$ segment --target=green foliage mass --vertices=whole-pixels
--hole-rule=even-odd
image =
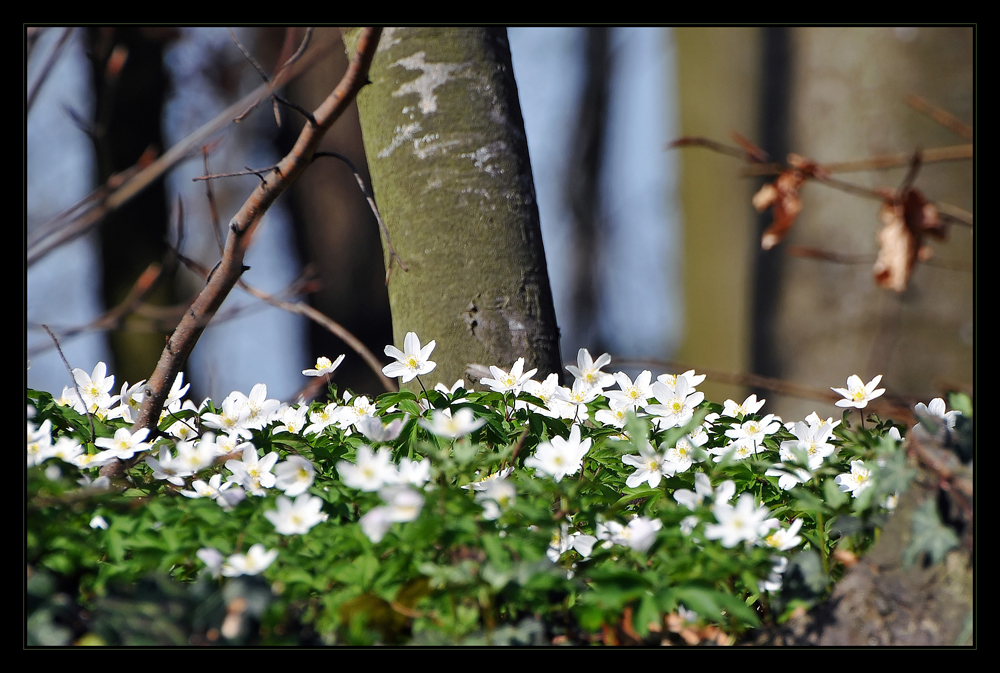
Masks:
[[[542,401],[532,396],[458,390],[455,394],[396,392],[377,398],[375,415],[385,422],[403,420],[400,436],[385,444],[395,460],[430,460],[430,481],[420,490],[424,504],[415,520],[392,523],[382,540],[373,543],[358,521],[384,502],[377,492],[364,492],[345,484],[337,461],[356,462],[359,449],[372,441],[334,425],[311,435],[278,432],[276,421],[252,434],[258,455],[302,456],[316,468],[308,494],[321,499],[324,520],[304,534],[280,535],[264,513],[275,509],[278,490],[247,497],[228,511],[211,499],[182,497],[181,487],[155,477],[149,465],[139,461],[122,481],[103,489],[80,485],[80,469],[53,457],[27,470],[26,544],[28,645],[97,644],[522,644],[641,642],[734,642],[753,628],[782,621],[794,608],[819,602],[843,572],[831,553],[836,547],[863,554],[886,518],[885,499],[904,489],[911,475],[886,422],[870,415],[865,426],[837,425],[832,441],[837,451],[805,481],[786,491],[766,471],[776,463],[780,442],[794,438],[785,428],[765,438],[753,458],[714,461],[708,452],[731,443],[724,433],[734,419],[712,417],[708,442],[694,451],[699,461],[652,486],[625,484],[634,469],[621,461],[647,442],[664,451],[722,407],[705,401],[687,427],[659,430],[632,414],[624,430],[589,421],[580,425],[591,445],[580,470],[558,481],[523,464],[541,444],[570,434],[571,421],[536,413]],[[800,519],[802,541],[786,552],[759,541],[727,548],[705,532],[716,520],[710,498],[691,510],[672,497],[679,489],[693,490],[700,471],[716,486],[731,479],[737,497],[747,492],[785,527]],[[111,437],[124,421],[90,420],[43,392],[27,391],[35,426],[50,420],[53,437],[73,437],[95,454],[94,438]],[[279,553],[259,576],[214,577],[197,552],[208,547],[228,556],[259,544]],[[470,408],[485,424],[458,440],[436,437],[416,421],[436,410]],[[471,485],[508,467],[516,496],[501,503],[495,520],[484,517],[484,502]],[[912,556],[926,550],[936,561],[952,544],[932,512],[916,523]],[[609,521],[625,526],[635,516],[661,525],[648,547],[630,546],[606,532]],[[874,484],[854,499],[833,481],[859,459],[874,469]],[[224,470],[224,456],[196,476],[204,480]],[[183,414],[194,427],[213,404]],[[590,419],[607,403],[600,397],[587,408]],[[597,540],[591,549],[575,544],[583,534]],[[781,558],[790,560],[783,576],[774,573]],[[90,527],[97,515],[107,521],[107,529]],[[178,420],[173,414],[160,423],[161,432]]]

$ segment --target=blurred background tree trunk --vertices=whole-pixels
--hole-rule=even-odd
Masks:
[[[87,30],[95,100],[94,117],[88,129],[97,161],[97,184],[104,184],[111,176],[135,165],[145,155],[149,162],[165,150],[160,126],[169,81],[163,67],[163,52],[167,44],[178,37],[177,29],[126,27],[92,27]],[[168,225],[168,198],[163,181],[159,180],[119,209],[109,214],[99,229],[103,267],[102,287],[105,306],[112,307],[123,301],[148,265],[164,261]],[[114,358],[113,366],[121,382],[145,379],[156,365],[167,331],[142,329],[144,321],[128,315],[123,329],[112,331],[110,337]],[[160,283],[145,298],[151,304],[167,307],[177,299],[168,283]]]
[[[765,180],[740,178],[744,165],[732,157],[691,147],[681,151],[685,241],[686,339],[678,358],[700,368],[768,375],[817,391],[843,385],[852,373],[867,381],[879,373],[890,397],[912,404],[955,390],[973,391],[973,227],[951,226],[947,242],[932,242],[933,258],[919,264],[902,294],[876,286],[872,271],[879,245],[879,201],[809,183],[801,190],[802,211],[783,243],[762,252],[761,235],[772,219],[770,211],[758,217],[750,198]],[[812,28],[676,28],[681,136],[701,136],[732,145],[731,131],[739,132],[768,152],[772,161],[783,162],[790,151],[825,164],[973,142],[906,104],[916,93],[969,125],[973,120],[973,28]],[[924,462],[872,552],[854,565],[825,604],[760,639],[761,643],[844,645],[967,645],[972,643],[973,571],[971,512],[958,516],[954,499],[971,498],[971,465],[949,468],[969,489],[962,492]],[[914,184],[927,198],[969,211],[973,210],[972,161],[923,165]],[[907,566],[901,561],[917,530],[917,512],[931,505],[964,542],[940,563]],[[767,410],[795,420],[817,410],[821,417],[842,415],[833,404],[765,391]],[[898,188],[908,168],[837,174],[839,178],[868,189]],[[711,376],[703,385],[709,400],[742,399],[749,391],[712,383]],[[828,254],[829,261],[794,253],[794,246]]]
[[[942,395],[947,390],[971,391],[973,368],[973,322],[972,227],[951,226],[946,242],[933,241],[934,257],[918,265],[907,290],[900,294],[876,286],[871,272],[879,246],[879,202],[810,182],[801,191],[803,208],[783,244],[762,252],[759,238],[772,219],[770,211],[758,217],[750,197],[765,180],[740,178],[744,166],[732,157],[692,147],[681,151],[684,217],[686,338],[677,359],[708,370],[764,374],[822,392],[856,374],[867,380],[880,373],[889,393],[914,402]],[[972,123],[973,79],[972,28],[892,28],[676,28],[681,135],[706,137],[732,145],[733,130],[747,137],[781,163],[791,151],[821,163],[841,162],[970,142],[905,102],[915,93],[967,123]],[[913,185],[931,199],[972,211],[972,162],[924,164]],[[817,409],[817,401],[769,393],[768,409],[786,418],[800,418],[815,410],[826,416],[837,413],[832,401]],[[843,173],[836,176],[867,189],[898,188],[908,167]],[[710,399],[738,398],[750,391],[710,383],[704,385]],[[797,247],[827,254],[831,261],[795,255]]]
[[[684,214],[683,271],[685,337],[675,358],[700,369],[734,372],[750,371],[751,308],[753,281],[753,251],[758,247],[753,229],[754,215],[750,202],[754,185],[737,177],[741,166],[731,157],[695,148],[678,150],[681,169],[680,199]],[[704,136],[731,144],[730,131],[752,134],[760,120],[762,28],[675,28],[678,80],[677,102],[680,109],[680,136]],[[715,382],[710,377],[702,386],[708,399],[721,401],[731,397],[742,401],[746,393],[742,387]]]
[[[761,255],[761,268],[782,256],[785,260],[762,300],[774,308],[755,313],[768,321],[754,329],[766,330],[767,351],[757,351],[758,372],[817,387],[841,385],[851,373],[867,379],[882,373],[887,391],[922,402],[956,389],[973,392],[973,320],[972,227],[951,226],[947,241],[929,243],[935,254],[927,263],[918,263],[905,292],[899,294],[875,285],[872,271],[882,225],[878,216],[879,202],[810,183],[802,190],[803,210],[784,243]],[[969,124],[973,122],[973,28],[821,28],[786,28],[788,113],[769,119],[786,119],[784,148],[822,163],[854,160],[971,142],[906,104],[908,96],[917,94]],[[913,186],[931,200],[945,202],[969,211],[973,209],[972,161],[922,165]],[[899,187],[909,167],[838,174],[839,178],[869,189]],[[812,401],[774,396],[777,412],[796,419],[816,408]],[[789,255],[790,245],[843,255],[852,262],[832,262]],[[765,146],[776,161],[785,158]]]
[[[373,190],[394,247],[409,270],[404,272],[386,249],[385,261],[392,266],[389,293],[395,343],[401,347],[406,332],[415,331],[423,343],[437,339],[435,380],[451,383],[463,375],[468,364],[496,365],[507,370],[519,356],[526,359],[526,368],[539,368],[538,378],[560,370],[558,334],[541,237],[530,162],[505,29],[405,28],[386,29],[370,73],[371,82],[357,98]],[[352,52],[358,32],[346,33],[347,51]]]

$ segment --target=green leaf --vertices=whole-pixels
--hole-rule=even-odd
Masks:
[[[951,409],[960,411],[963,416],[971,420],[973,417],[973,407],[971,398],[966,393],[949,393],[949,405]]]
[[[912,541],[903,554],[904,569],[914,565],[921,554],[926,553],[930,556],[931,563],[936,564],[943,560],[947,552],[959,545],[959,539],[956,533],[941,522],[934,499],[927,499],[921,507],[913,512],[912,519]]]
[[[832,509],[837,509],[849,500],[849,495],[845,492],[840,490],[834,479],[828,479],[823,482],[823,489],[826,502]]]
[[[648,635],[650,625],[661,626],[661,616],[657,606],[656,601],[653,596],[646,594],[641,597],[633,618],[633,624],[636,631],[644,637]]]
[[[635,451],[638,452],[640,447],[644,447],[648,439],[649,431],[648,423],[644,420],[639,418],[634,412],[628,412],[625,428],[626,432],[630,439],[630,443],[635,447]]]

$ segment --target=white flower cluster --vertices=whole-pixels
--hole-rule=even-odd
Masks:
[[[106,479],[92,481],[86,472],[116,460],[131,460],[142,453],[154,477],[181,487],[180,494],[189,498],[210,498],[229,511],[251,495],[261,497],[276,488],[283,492],[265,515],[279,535],[304,535],[326,519],[321,498],[309,494],[317,471],[309,460],[293,454],[280,463],[277,451],[262,455],[251,441],[262,431],[310,436],[336,429],[346,435],[361,433],[371,444],[357,445],[353,462],[341,460],[335,465],[344,486],[377,494],[383,503],[360,516],[360,528],[373,544],[382,541],[394,523],[414,522],[423,510],[425,489],[430,487],[432,465],[428,459],[394,461],[390,445],[409,423],[409,413],[384,424],[372,400],[349,393],[312,412],[306,404],[290,405],[268,398],[265,384],[258,384],[246,395],[235,390],[217,407],[182,400],[188,388],[179,374],[172,388],[162,418],[176,418],[164,435],[151,441],[149,430],[119,429],[95,442],[100,451],[88,454],[80,442],[63,435],[54,440],[51,421],[27,424],[27,461],[29,468],[55,457],[84,471],[83,483],[94,488],[109,486]],[[695,389],[705,378],[692,370],[676,375],[641,372],[634,380],[623,372],[602,372],[612,359],[605,353],[595,360],[586,349],[579,350],[576,365],[565,368],[575,377],[572,386],[560,386],[557,373],[537,382],[520,357],[508,371],[493,365],[479,384],[506,396],[508,419],[518,409],[570,421],[568,438],[554,434],[522,462],[534,475],[558,481],[580,474],[593,443],[589,428],[611,426],[622,440],[629,415],[643,417],[658,430],[687,426],[705,397]],[[815,414],[783,427],[793,437],[778,444],[771,436],[783,429],[780,417],[759,413],[765,402],[751,395],[740,404],[727,399],[722,414],[712,414],[685,436],[657,447],[647,441],[620,461],[635,470],[625,479],[626,488],[656,488],[712,455],[715,463],[752,459],[777,450],[779,462],[770,462],[763,473],[785,491],[810,482],[825,462],[836,458],[835,429],[841,422]],[[747,491],[732,505],[737,490],[733,480],[714,485],[704,472],[694,473],[694,490],[674,489],[673,498],[692,513],[681,522],[682,532],[729,547],[760,544],[784,552],[802,544],[801,519],[784,524]],[[607,549],[617,544],[645,554],[652,549],[664,524],[658,519],[635,515],[626,523],[599,521],[591,533],[573,529],[566,518],[554,532],[547,554],[554,561],[571,552],[588,559],[598,541]],[[74,369],[75,386],[66,388],[57,402],[104,419],[133,423],[147,391],[144,381],[111,394],[115,382],[101,362],[89,373]],[[486,424],[459,393],[466,385],[461,379],[449,388],[440,383],[434,388],[448,399],[447,408],[431,409],[424,399],[416,424],[435,437],[461,445]],[[466,486],[483,509],[482,518],[505,526],[504,513],[517,503],[516,479],[513,466]],[[402,350],[389,345],[384,352],[396,360],[382,371],[405,382],[434,371],[434,340],[423,346],[415,333],[408,332]],[[255,543],[246,553],[224,556],[215,549],[202,549],[198,555],[215,575],[260,574],[279,554]],[[884,392],[878,375],[867,384],[851,375],[837,405],[861,409]],[[835,477],[839,488],[855,497],[873,485],[875,467],[855,459],[849,472]],[[928,406],[918,405],[918,413],[953,428],[958,411],[949,412],[938,398]],[[334,361],[321,356],[305,376],[330,376],[344,360],[343,354]],[[780,563],[764,587],[780,585]],[[92,527],[108,528],[105,517],[94,515]],[[515,399],[522,392],[537,399],[529,401]],[[224,462],[228,477],[216,466]]]

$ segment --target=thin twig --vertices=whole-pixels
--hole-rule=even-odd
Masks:
[[[310,27],[306,31],[302,41],[295,53],[286,61],[276,73],[275,78],[280,77],[283,72],[301,58],[309,44],[314,29]],[[263,97],[250,105],[234,118],[234,122],[239,123],[262,102]],[[244,54],[254,65],[266,83],[267,77],[263,70],[242,46],[237,42]],[[275,94],[271,94],[271,98],[274,105],[274,112],[277,125],[281,127],[280,115],[277,106],[277,101],[286,102],[278,98]],[[302,112],[315,124],[309,113],[301,108],[290,103],[285,103]]]
[[[821,260],[844,264],[872,264],[875,260],[877,255],[871,254],[856,254],[826,251],[808,247],[789,244],[785,246],[785,253],[792,256]]]
[[[265,71],[238,39],[232,29],[227,27],[227,29],[232,40],[247,60],[256,70],[264,83],[269,83],[270,79]]]
[[[667,144],[666,149],[672,149],[682,147],[705,147],[714,151],[741,159],[752,163],[752,155],[743,149],[731,146],[703,137],[683,137]]]
[[[25,114],[29,112],[43,84],[50,73],[62,51],[76,28],[69,27],[64,30],[48,58],[40,70],[36,79],[29,91],[26,99]]]
[[[881,155],[864,159],[821,164],[820,168],[829,173],[836,173],[855,172],[893,168],[909,165],[913,155],[912,151],[885,155]],[[962,161],[972,159],[974,155],[974,147],[971,143],[928,149],[923,152],[923,163],[933,163],[953,161]],[[786,169],[784,164],[773,162],[764,164],[753,164],[745,167],[742,173],[744,177],[779,174]]]
[[[309,318],[332,333],[343,341],[363,359],[388,392],[396,392],[398,388],[394,381],[383,374],[381,362],[367,347],[364,343],[343,326],[316,309],[301,301],[293,302],[283,300],[272,294],[267,293],[251,286],[241,279],[236,283],[239,287],[256,298],[283,310]],[[209,270],[193,260],[183,258],[186,265],[192,271],[203,278],[208,276]],[[300,289],[309,281],[298,280],[280,294],[287,295],[298,294]],[[217,314],[215,320],[222,319],[221,314]]]
[[[153,428],[174,380],[203,332],[246,269],[244,259],[263,216],[279,195],[299,177],[309,164],[324,134],[340,116],[367,81],[367,75],[381,32],[381,28],[367,28],[362,31],[355,54],[342,80],[315,112],[318,125],[304,127],[292,150],[281,160],[274,181],[258,186],[230,222],[224,254],[205,286],[170,337],[155,369],[147,382],[148,392],[144,397],[134,428]],[[101,469],[112,475],[120,475],[127,465],[113,464]]]
[[[227,28],[232,40],[251,64],[256,70],[264,83],[268,83],[270,81],[265,71],[244,46],[240,42],[231,28]],[[278,108],[276,95],[272,94],[272,106],[276,124],[280,129],[281,123],[280,112]],[[249,110],[233,120],[236,123],[241,122]]]
[[[516,458],[518,454],[524,445],[530,429],[529,427],[525,427],[518,439],[511,454],[510,459],[510,464],[513,465]]]
[[[224,243],[219,225],[219,215],[218,210],[210,180],[206,180],[206,197],[209,203],[209,207],[212,230],[216,240],[220,256],[224,248]],[[210,174],[208,160],[210,158],[207,145],[203,147],[203,163],[204,171],[206,175]]]
[[[91,435],[91,443],[97,440],[92,415],[86,402],[78,386],[75,375],[64,354],[60,346],[56,337],[46,324],[41,325],[45,330],[53,342],[58,353],[71,378],[77,396],[81,403],[88,418]]]
[[[945,110],[934,105],[921,96],[914,94],[909,94],[905,100],[905,102],[916,110],[925,114],[935,121],[956,133],[966,139],[971,140],[974,138],[973,128]]]
[[[387,392],[396,392],[398,387],[393,380],[386,377],[382,372],[382,364],[376,356],[356,337],[344,327],[305,302],[285,302],[272,297],[241,282],[241,287],[256,297],[286,311],[307,317],[331,332],[343,341],[363,359],[377,377]]]
[[[298,76],[331,50],[341,40],[338,35],[325,40],[290,67],[277,74],[269,84],[260,87],[218,114],[215,118],[208,122],[179,142],[155,161],[130,175],[124,183],[113,189],[99,190],[75,207],[66,217],[58,216],[41,227],[45,233],[28,242],[26,260],[29,267],[54,249],[82,235],[101,222],[108,213],[113,212],[157,180],[169,169],[202,146],[210,136],[231,123],[234,116],[253,102],[268,98],[271,93]]]
[[[750,164],[743,172],[744,177],[778,174],[793,168],[785,164],[776,163],[766,164],[754,164],[753,158],[745,151],[707,139],[698,137],[676,139],[667,148],[691,146],[701,146],[720,153],[741,158]],[[863,187],[831,176],[827,165],[817,165],[810,179],[847,193],[878,201],[885,201],[885,193],[879,190]],[[950,204],[933,202],[938,209],[941,218],[949,222],[966,226],[973,227],[973,218],[971,213]],[[935,156],[935,161],[946,161],[971,158],[971,145],[944,149],[943,156]],[[910,165],[915,155],[911,153],[892,155],[893,166]],[[923,153],[922,163],[928,163],[927,156],[935,151],[931,150]]]
[[[272,97],[275,103],[280,103],[300,113],[307,121],[313,125],[317,124],[313,116],[309,111],[302,107],[275,94]]]
[[[62,339],[71,338],[83,332],[114,329],[120,326],[125,317],[134,312],[162,274],[160,264],[151,263],[140,275],[131,288],[123,301],[94,320],[84,325],[63,330],[60,335]],[[49,350],[53,347],[41,344],[28,351],[28,356],[35,356]],[[47,326],[41,325],[51,336],[51,332]],[[58,343],[53,344],[58,350]]]
[[[336,152],[317,152],[313,157],[328,156],[341,160],[350,168],[377,221],[384,238],[390,254],[390,259],[387,268],[385,281],[387,286],[390,278],[393,258],[397,261],[404,271],[410,271],[392,244],[388,230],[376,204],[373,193],[366,183],[355,165],[345,156]]]
[[[803,246],[788,244],[785,248],[785,253],[792,256],[821,260],[844,264],[860,264],[870,265],[876,260],[877,254],[857,254],[829,251]],[[967,264],[939,259],[935,256],[920,263],[925,266],[964,272],[971,272],[972,268]]]
[[[279,70],[279,72],[289,67],[293,64],[300,58],[307,48],[310,42],[314,29],[313,27],[307,27],[302,40],[296,52],[283,64]],[[293,29],[289,28],[289,32]]]
[[[275,164],[270,166],[264,167],[258,169],[246,168],[245,170],[227,173],[209,174],[192,178],[192,181],[208,181],[216,179],[241,176],[250,175],[254,175],[260,178],[262,174],[275,170],[279,165]]]

